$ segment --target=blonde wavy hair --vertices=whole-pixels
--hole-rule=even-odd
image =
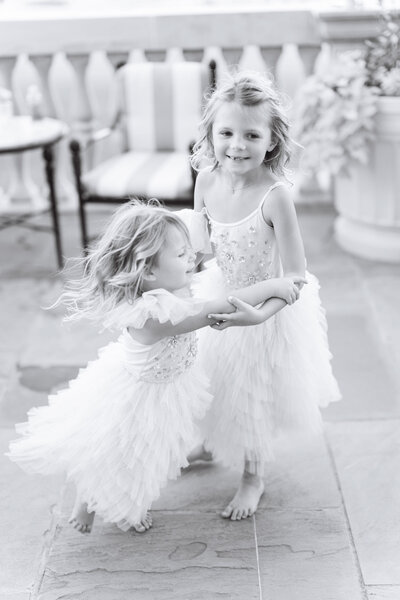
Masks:
[[[199,170],[204,166],[204,162],[211,163],[213,170],[218,166],[214,150],[212,136],[212,129],[216,114],[221,105],[226,102],[235,102],[243,106],[265,106],[265,116],[272,133],[272,140],[275,144],[275,148],[265,153],[264,164],[269,167],[274,174],[286,176],[287,171],[286,166],[290,160],[292,141],[289,135],[289,122],[283,108],[282,99],[270,80],[258,72],[241,71],[228,74],[212,93],[208,96],[202,119],[199,125],[200,136],[193,148],[193,152],[191,156],[191,164],[195,170]]]
[[[135,199],[124,204],[118,209],[101,237],[89,251],[87,256],[79,261],[83,267],[83,274],[80,279],[68,281],[65,290],[56,303],[67,305],[67,315],[64,320],[76,320],[86,318],[102,322],[114,308],[123,302],[133,303],[142,293],[144,277],[157,262],[158,254],[164,245],[169,226],[176,226],[189,242],[189,233],[183,222],[172,212],[161,206],[155,199],[146,204]]]

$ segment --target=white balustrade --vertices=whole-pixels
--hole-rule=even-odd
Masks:
[[[358,43],[367,30],[376,29],[377,15],[369,12],[368,18],[359,13],[313,13],[309,11],[288,11],[248,10],[240,12],[205,9],[196,14],[152,15],[127,13],[110,16],[78,16],[65,19],[59,7],[58,16],[43,19],[31,9],[32,19],[25,16],[2,16],[0,7],[0,84],[12,90],[16,114],[29,114],[26,98],[28,86],[34,82],[43,94],[43,113],[47,116],[55,116],[68,123],[73,132],[85,132],[92,128],[112,124],[118,108],[117,89],[115,82],[115,68],[128,61],[157,60],[194,60],[208,62],[213,58],[217,64],[217,76],[221,78],[226,69],[235,65],[242,69],[269,71],[282,91],[292,98],[306,76],[312,72],[316,63],[321,68],[327,54],[327,46],[320,55],[321,41],[349,44]],[[16,201],[22,197],[33,203],[38,201],[34,186],[43,191],[43,182],[39,179],[42,170],[30,168],[36,159],[0,157],[0,211],[14,207]],[[58,190],[62,209],[76,206],[68,153],[67,141],[62,141],[57,152]],[[121,142],[117,134],[99,147],[91,158],[95,164],[120,147]],[[14,174],[3,166],[14,164]],[[354,34],[354,22],[359,23],[358,34]],[[345,39],[339,39],[339,31],[344,31]]]

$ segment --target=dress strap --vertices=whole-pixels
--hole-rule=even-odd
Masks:
[[[286,184],[282,181],[277,181],[279,182],[275,182],[272,186],[270,186],[262,198],[260,202],[259,207],[261,209],[264,203],[269,195],[274,189],[283,185],[285,185]]]

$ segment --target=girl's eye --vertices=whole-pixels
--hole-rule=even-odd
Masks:
[[[260,137],[258,136],[260,135],[251,133],[249,134],[248,135],[249,139],[257,139]]]
[[[221,130],[220,135],[227,137],[231,135],[231,132],[229,131],[224,131],[226,130],[222,131]]]

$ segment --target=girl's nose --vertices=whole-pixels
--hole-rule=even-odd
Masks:
[[[231,139],[231,144],[232,148],[243,150],[245,149],[245,144],[243,139],[239,136],[233,136]]]

